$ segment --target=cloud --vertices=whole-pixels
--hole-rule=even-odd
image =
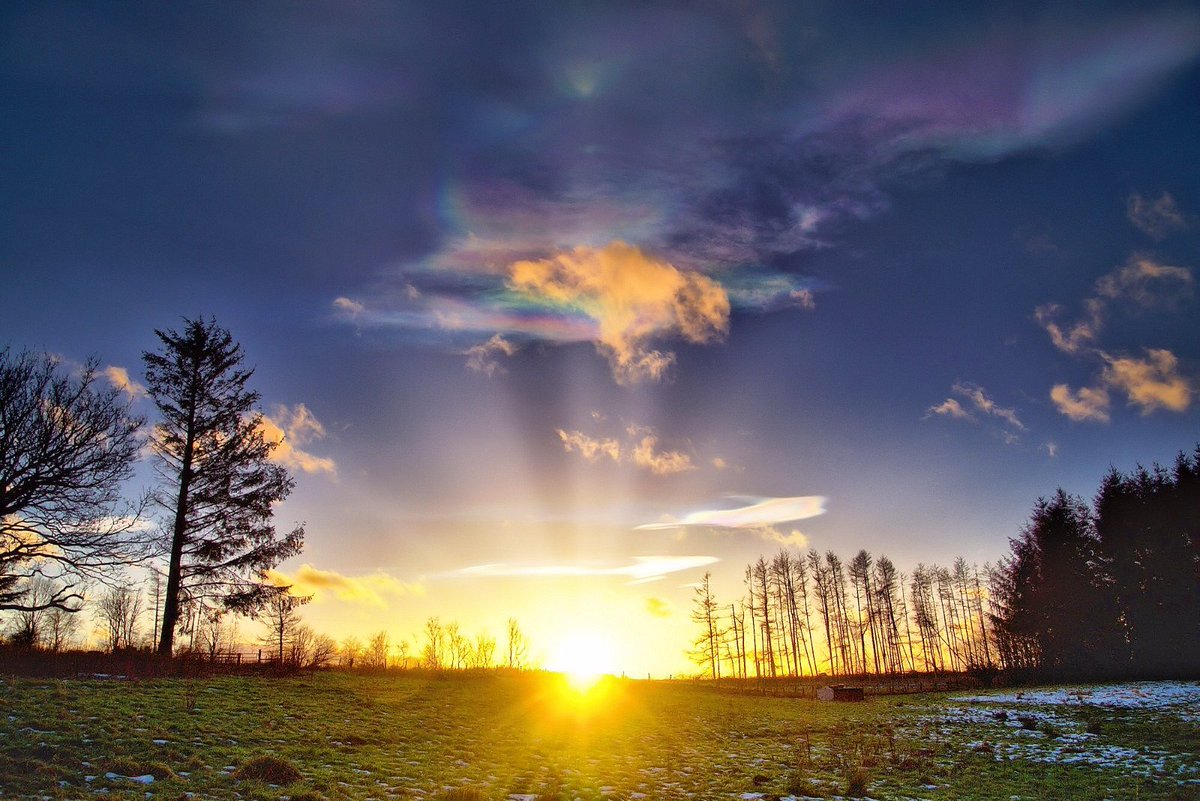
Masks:
[[[673,613],[671,605],[667,600],[657,597],[650,597],[646,599],[646,612],[652,616],[665,619],[671,617]]]
[[[1035,309],[1035,319],[1047,332],[1056,348],[1064,352],[1072,354],[1077,353],[1095,341],[1103,324],[1104,303],[1098,299],[1090,298],[1084,302],[1088,313],[1084,318],[1065,328],[1058,323],[1057,319],[1063,308],[1057,304],[1045,304]]]
[[[594,462],[603,458],[607,458],[619,463],[622,458],[621,445],[617,440],[606,438],[593,438],[579,431],[566,431],[562,429],[556,429],[558,435],[563,443],[566,452],[579,452],[588,462]]]
[[[798,530],[793,530],[789,532],[782,532],[772,526],[768,526],[756,530],[768,541],[774,542],[786,547],[793,547],[799,549],[806,549],[809,545],[809,540],[807,536]]]
[[[1187,218],[1178,207],[1172,195],[1166,192],[1154,200],[1150,200],[1135,192],[1127,199],[1127,216],[1132,224],[1152,239],[1161,240],[1173,231],[1187,228],[1189,224]]]
[[[365,313],[366,307],[362,303],[343,296],[335,299],[332,304],[335,310],[342,314],[351,318],[355,318]]]
[[[1110,419],[1109,412],[1110,399],[1107,391],[1102,387],[1093,388],[1083,387],[1076,392],[1072,392],[1067,384],[1057,384],[1051,389],[1050,396],[1058,411],[1073,421],[1091,421],[1107,423]]]
[[[1097,279],[1092,294],[1083,301],[1085,313],[1078,321],[1066,326],[1059,325],[1058,319],[1064,309],[1058,304],[1046,304],[1035,308],[1035,319],[1047,332],[1056,348],[1068,354],[1078,354],[1096,343],[1115,302],[1130,303],[1142,309],[1172,303],[1192,288],[1193,277],[1189,269],[1162,264],[1145,255],[1134,255],[1121,267]]]
[[[110,365],[104,369],[103,374],[112,386],[128,395],[130,399],[137,399],[146,396],[147,391],[145,386],[131,379],[126,368]]]
[[[705,509],[692,511],[679,518],[668,517],[658,522],[638,525],[637,530],[661,530],[682,528],[690,526],[735,529],[766,529],[782,523],[815,517],[824,514],[826,498],[822,496],[796,496],[754,498],[752,503],[738,507],[723,509]]]
[[[290,586],[294,595],[314,595],[314,602],[319,602],[331,595],[339,600],[379,607],[386,606],[389,599],[424,595],[424,587],[418,583],[404,582],[383,572],[378,572],[356,577],[347,576],[334,571],[318,569],[306,563],[301,565],[292,576],[276,570],[266,570],[266,578],[277,586]]]
[[[927,416],[931,414],[958,419],[974,420],[973,416],[965,410],[957,399],[952,398],[948,398],[940,404],[930,407],[927,411]]]
[[[671,475],[697,469],[689,455],[680,451],[659,449],[659,435],[650,427],[630,425],[626,429],[627,440],[624,444],[615,438],[595,438],[577,430],[555,429],[567,453],[578,452],[586,461],[595,462],[604,459],[620,464],[627,463],[661,476]]]
[[[650,343],[664,338],[680,338],[699,345],[723,338],[729,327],[730,299],[719,283],[701,273],[682,270],[625,242],[615,241],[602,248],[581,246],[545,259],[516,261],[509,270],[509,286],[515,291],[545,305],[577,308],[597,323],[596,347],[608,358],[617,383],[627,384],[660,379],[674,360],[674,353],[654,349]]]
[[[650,428],[630,426],[627,432],[637,440],[629,452],[629,460],[635,465],[649,470],[657,475],[670,475],[692,470],[696,468],[689,455],[677,451],[666,451],[657,449],[658,437]]]
[[[313,441],[323,439],[326,434],[324,427],[304,404],[300,403],[290,408],[285,405],[278,405],[273,408],[271,415],[262,415],[259,428],[267,442],[276,444],[270,454],[270,459],[279,464],[311,474],[318,473],[336,474],[337,467],[334,459],[316,456],[301,448]]]
[[[720,561],[716,556],[635,556],[632,563],[612,566],[569,564],[510,564],[506,563],[478,565],[457,570],[453,575],[463,577],[627,577],[631,584],[635,584],[658,580],[669,574],[707,566]]]
[[[1047,441],[1040,447],[1046,451],[1049,458],[1053,459],[1057,456],[1059,448],[1058,444],[1053,441]]]
[[[1159,409],[1181,412],[1190,407],[1192,396],[1192,389],[1189,381],[1178,373],[1178,359],[1167,349],[1146,349],[1146,359],[1120,358],[1102,354],[1106,364],[1102,377],[1105,383],[1126,393],[1130,404],[1140,407],[1142,414],[1148,414]]]
[[[1180,294],[1190,291],[1193,281],[1192,273],[1185,268],[1161,264],[1144,255],[1134,255],[1121,268],[1098,279],[1095,285],[1095,292],[1098,296],[1113,300],[1128,300],[1145,309],[1162,303],[1169,303],[1178,298]]]
[[[500,334],[495,334],[486,342],[475,345],[467,349],[464,353],[467,357],[467,368],[475,372],[479,372],[491,377],[499,373],[506,372],[495,356],[500,355],[511,357],[519,350],[516,345],[508,341]]]
[[[969,400],[973,409],[982,414],[1000,419],[1017,432],[1026,431],[1026,426],[1021,422],[1014,409],[1000,406],[990,398],[981,386],[966,382],[956,382],[952,387],[953,392]],[[956,398],[948,398],[941,403],[930,407],[925,416],[938,415],[954,419],[975,420],[972,415]],[[1005,440],[1015,440],[1016,436],[1011,430]]]

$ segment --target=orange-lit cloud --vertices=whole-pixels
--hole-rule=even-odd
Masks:
[[[126,368],[110,365],[104,369],[103,374],[112,386],[125,393],[133,400],[145,396],[147,391],[145,386],[131,379]]]
[[[723,338],[729,327],[730,300],[722,286],[703,274],[681,270],[667,262],[648,255],[638,247],[617,241],[602,248],[580,246],[547,259],[516,261],[509,270],[509,285],[514,291],[544,303],[576,308],[597,323],[596,346],[609,360],[617,383],[627,384],[660,379],[674,360],[674,353],[655,349],[651,342],[676,336],[693,343],[706,343]]]
[[[313,455],[301,447],[313,441],[324,438],[326,432],[323,426],[307,408],[304,403],[300,403],[290,408],[281,404],[274,408],[271,416],[263,414],[260,424],[260,430],[267,442],[276,443],[269,456],[273,462],[307,473],[319,473],[336,474],[336,464],[333,459]]]
[[[692,556],[635,556],[630,564],[612,566],[567,564],[510,564],[506,563],[478,565],[460,569],[452,575],[463,577],[626,577],[632,585],[662,579],[668,574],[707,566],[720,561],[717,557],[696,555]]]
[[[1161,196],[1154,200],[1147,199],[1138,193],[1134,193],[1127,199],[1127,216],[1132,224],[1152,239],[1161,240],[1173,231],[1188,228],[1188,219],[1179,208],[1171,194],[1164,192]]]
[[[689,455],[680,451],[660,449],[658,434],[648,426],[627,426],[626,433],[629,439],[625,444],[613,438],[595,438],[577,430],[568,431],[561,429],[555,429],[567,452],[577,452],[590,463],[605,459],[618,463],[628,463],[662,476],[693,470],[697,467]]]
[[[424,587],[418,583],[403,582],[383,572],[354,577],[344,575],[334,571],[322,570],[303,563],[292,576],[276,570],[267,570],[266,578],[277,586],[290,586],[292,593],[299,596],[312,595],[317,603],[331,596],[342,601],[380,607],[387,606],[388,600],[400,597],[424,595]]]
[[[593,438],[577,430],[569,431],[557,429],[557,433],[563,443],[566,452],[577,452],[587,461],[594,462],[604,458],[610,459],[615,462],[620,462],[622,458],[621,444],[616,440],[609,438]]]
[[[1057,409],[1071,420],[1080,421],[1110,422],[1109,411],[1110,399],[1107,391],[1102,387],[1093,388],[1083,387],[1073,393],[1067,384],[1057,384],[1051,389],[1050,396]]]
[[[1085,317],[1065,327],[1059,324],[1057,318],[1063,309],[1060,305],[1051,303],[1040,306],[1035,309],[1035,319],[1047,332],[1056,348],[1066,353],[1076,354],[1086,346],[1094,343],[1103,324],[1103,316],[1104,304],[1096,298],[1090,298],[1084,302],[1087,313]]]
[[[678,451],[666,451],[658,449],[658,437],[651,429],[644,427],[630,427],[627,432],[637,440],[629,453],[630,461],[637,466],[649,470],[657,475],[670,475],[696,469],[689,455]]]
[[[1118,358],[1103,354],[1106,364],[1102,378],[1107,384],[1124,392],[1131,404],[1140,407],[1142,414],[1148,414],[1160,408],[1180,412],[1185,410],[1191,405],[1192,391],[1190,381],[1178,373],[1178,359],[1167,349],[1146,349],[1146,359]]]

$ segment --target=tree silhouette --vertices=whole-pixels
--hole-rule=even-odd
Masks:
[[[213,319],[184,320],[182,332],[156,330],[162,351],[144,353],[148,391],[163,418],[154,429],[153,444],[161,486],[158,500],[171,516],[167,581],[158,650],[162,655],[171,655],[183,591],[195,598],[217,598],[229,610],[252,613],[270,598],[273,587],[262,580],[263,572],[302,550],[304,531],[302,525],[279,537],[272,522],[273,505],[288,495],[294,485],[285,468],[267,461],[274,444],[266,441],[261,430],[261,414],[254,410],[260,395],[246,388],[253,371],[242,368],[243,350]]]
[[[141,505],[125,503],[119,488],[130,475],[141,444],[138,435],[143,421],[132,415],[116,389],[96,389],[97,361],[89,360],[76,378],[64,374],[55,358],[27,353],[15,354],[6,348],[0,350],[0,610],[29,612],[55,608],[76,612],[83,601],[83,585],[92,580],[106,580],[122,567],[138,560],[145,552],[140,533]],[[31,584],[38,576],[57,579],[52,592],[31,594]]]
[[[1172,472],[1158,466],[1150,470],[1140,467],[1127,477],[1112,469],[1103,481],[1095,503],[1096,528],[1129,646],[1129,667],[1139,675],[1164,676],[1190,673],[1200,667],[1200,563],[1197,558],[1200,541],[1200,448],[1192,458],[1180,453]]]

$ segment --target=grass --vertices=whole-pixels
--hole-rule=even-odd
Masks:
[[[735,799],[752,792],[765,799],[792,796],[947,800],[1041,798],[1050,786],[1061,799],[1171,799],[1200,797],[1200,757],[1200,723],[1150,712],[1082,707],[1027,710],[1040,716],[1032,729],[986,705],[956,702],[946,695],[902,696],[849,705],[720,693],[705,685],[613,682],[599,686],[595,702],[583,702],[551,677],[505,675],[432,678],[328,674],[284,679],[225,677],[202,680],[0,680],[0,797],[52,799],[275,799],[502,801],[512,795],[550,800],[621,801],[628,799]],[[150,774],[152,784],[131,780]]]

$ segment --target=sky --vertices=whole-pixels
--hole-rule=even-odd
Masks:
[[[1199,441],[1200,314],[1195,289],[1200,239],[1200,11],[1194,3],[841,3],[809,2],[415,3],[361,1],[294,4],[10,3],[0,10],[0,262],[4,278],[0,344],[58,354],[68,366],[93,355],[150,420],[140,354],[158,346],[154,331],[210,314],[243,345],[278,458],[294,472],[296,490],[276,511],[280,528],[306,522],[305,552],[278,567],[277,577],[314,596],[304,620],[338,638],[384,630],[413,644],[429,615],[499,637],[514,616],[551,667],[565,642],[599,642],[603,669],[660,676],[688,671],[693,585],[709,570],[720,602],[737,601],[745,564],[782,547],[887,555],[903,570],[960,556],[980,565],[1002,557],[1038,498],[1061,488],[1090,498],[1107,469],[1170,461]]]

